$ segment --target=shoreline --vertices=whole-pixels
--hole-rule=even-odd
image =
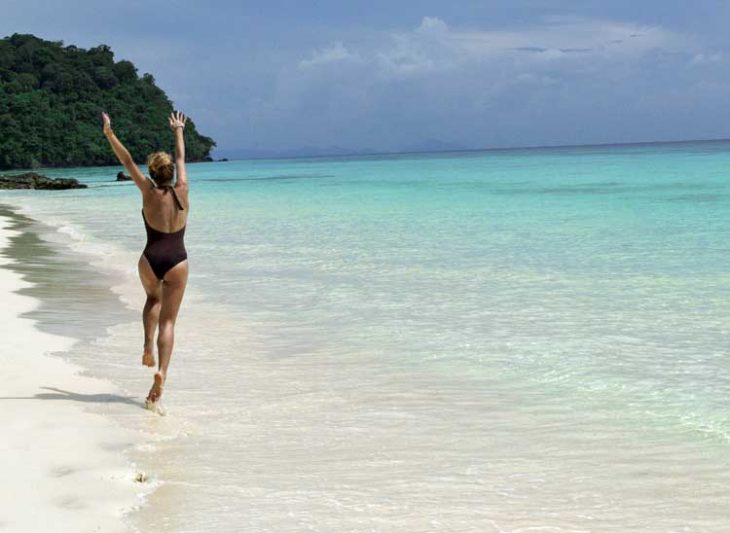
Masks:
[[[135,482],[136,472],[126,455],[140,440],[139,433],[118,427],[109,417],[89,411],[85,405],[112,403],[138,408],[139,401],[123,394],[111,382],[83,375],[84,369],[62,357],[78,344],[78,339],[44,331],[39,326],[39,320],[27,316],[42,305],[40,299],[24,294],[35,285],[16,269],[19,259],[10,254],[11,240],[24,234],[14,227],[17,221],[6,213],[0,213],[0,296],[5,304],[0,310],[0,322],[5,340],[3,352],[3,372],[0,376],[0,386],[4,408],[0,413],[0,422],[6,435],[0,449],[7,465],[4,483],[0,483],[0,497],[6,504],[0,514],[0,529],[11,531],[130,531],[124,516],[139,507],[152,486]]]

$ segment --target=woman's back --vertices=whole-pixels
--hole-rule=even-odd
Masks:
[[[168,233],[177,232],[186,226],[189,207],[187,187],[154,187],[151,182],[149,190],[143,197],[143,211],[145,219],[150,227],[158,231]]]

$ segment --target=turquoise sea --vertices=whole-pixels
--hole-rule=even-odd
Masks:
[[[190,288],[182,309],[165,401],[170,414],[162,419],[124,403],[101,410],[149,436],[149,444],[129,452],[131,459],[153,475],[160,487],[128,521],[142,531],[723,531],[730,526],[730,244],[730,142],[683,143],[207,163],[190,165],[191,209],[186,240],[191,264]],[[96,334],[82,327],[85,339],[70,358],[142,398],[152,379],[140,365],[142,327],[134,313],[119,313],[124,304],[141,309],[143,293],[136,279],[136,260],[144,244],[140,194],[133,184],[112,182],[119,168],[47,170],[48,175],[78,177],[89,190],[50,192],[2,192],[0,201],[44,224],[43,239],[81,258],[116,292],[99,310],[115,318]],[[68,304],[60,323],[72,313],[81,324],[90,308]]]

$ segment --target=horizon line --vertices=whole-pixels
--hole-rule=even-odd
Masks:
[[[302,155],[292,155],[249,157],[220,158],[228,160],[244,160],[291,159],[343,158],[350,157],[367,157],[430,154],[465,153],[534,150],[539,150],[581,148],[596,148],[666,144],[713,143],[730,142],[730,138],[716,138],[710,139],[661,140],[620,142],[610,142],[579,144],[535,145],[502,147],[478,148],[465,148],[441,150],[408,151],[393,151],[355,152],[334,154]],[[239,149],[230,149],[231,151],[248,149],[243,148]]]

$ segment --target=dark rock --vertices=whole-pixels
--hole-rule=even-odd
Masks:
[[[117,175],[116,177],[116,181],[131,181],[133,177],[125,175],[124,173],[120,171]]]
[[[228,158],[221,158],[217,161],[222,162],[227,162],[229,161]]]
[[[0,176],[0,189],[43,189],[50,190],[73,189],[87,188],[87,185],[79,183],[75,178],[49,178],[33,172],[11,176]]]

